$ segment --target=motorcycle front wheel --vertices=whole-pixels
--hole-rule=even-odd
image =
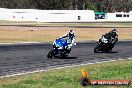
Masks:
[[[48,58],[52,58],[54,55],[55,54],[55,50],[53,49],[51,49],[47,55]]]
[[[94,53],[98,53],[99,49],[99,45],[97,45],[94,49]]]

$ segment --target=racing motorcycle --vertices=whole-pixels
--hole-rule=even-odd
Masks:
[[[67,57],[71,50],[71,46],[68,46],[67,40],[63,38],[58,38],[60,39],[56,39],[53,44],[53,48],[51,49],[47,55],[48,58],[54,58],[52,57],[57,58],[57,57],[62,58]],[[74,42],[72,46],[77,44],[75,43]]]
[[[115,38],[110,37],[112,38],[108,40],[108,39],[103,36],[102,36],[101,40],[100,38],[98,44],[94,49],[94,53],[103,52],[111,52],[112,50],[112,49],[118,40],[118,39],[117,35]]]

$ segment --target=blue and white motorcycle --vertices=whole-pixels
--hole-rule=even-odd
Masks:
[[[51,49],[47,55],[48,58],[54,58],[52,57],[57,58],[57,57],[62,58],[67,57],[71,50],[71,48],[73,45],[76,45],[75,41],[72,45],[71,47],[70,45],[69,47],[68,40],[63,38],[58,38],[60,39],[56,39],[53,44],[53,48]]]

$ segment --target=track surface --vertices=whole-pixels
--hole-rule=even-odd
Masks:
[[[48,59],[46,56],[52,46],[52,44],[27,44],[23,45],[17,44],[19,45],[0,45],[0,76],[4,76],[8,75],[15,74],[23,72],[30,71],[38,70],[38,69],[42,70],[46,69],[51,68],[54,66],[61,66],[74,64],[89,63],[93,63],[99,61],[108,61],[113,59],[113,60],[130,58],[132,57],[132,41],[121,41],[123,42],[118,42],[115,46],[112,52],[110,53],[98,53],[94,54],[93,51],[94,48],[97,44],[97,42],[82,43],[78,43],[76,44],[78,45],[73,47],[70,55],[69,56],[69,57],[62,59]]]
[[[21,27],[63,27],[61,28],[65,27],[78,28],[114,28],[116,27],[114,26],[47,26],[39,25],[41,26],[37,25],[24,25],[26,24],[22,25],[1,25],[0,23],[0,26],[8,26]],[[120,26],[115,28],[119,28],[132,28],[132,26],[127,26],[129,27],[123,26]]]

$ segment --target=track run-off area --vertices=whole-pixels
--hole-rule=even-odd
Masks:
[[[10,75],[22,73],[31,72],[41,70],[45,70],[53,68],[62,67],[73,65],[76,65],[90,63],[94,63],[98,62],[115,60],[132,58],[132,41],[119,41],[115,46],[112,51],[113,52],[107,53],[94,53],[94,48],[97,44],[97,42],[93,42],[77,43],[77,45],[73,47],[72,48],[71,52],[68,57],[62,59],[54,58],[50,59],[46,56],[49,51],[52,47],[52,44],[46,43],[38,43],[20,44],[11,44],[7,45],[3,44],[0,45],[0,77],[4,77]]]

